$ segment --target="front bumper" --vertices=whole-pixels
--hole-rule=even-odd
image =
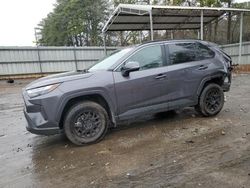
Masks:
[[[25,105],[24,110],[24,114],[27,121],[27,124],[26,129],[30,132],[34,134],[43,135],[52,135],[61,133],[64,130],[60,129],[59,124],[55,121],[54,116],[55,115],[43,107],[43,102],[48,102],[45,104],[51,104],[46,106],[48,106],[48,108],[53,108],[53,106],[56,106],[50,101],[54,101],[56,100],[52,97],[48,97],[49,102],[45,99],[36,99],[36,100],[29,98],[29,97],[24,89],[23,92],[23,97]]]
[[[38,114],[32,115],[32,119],[31,118],[29,114],[24,110],[24,114],[27,121],[27,124],[26,129],[30,132],[34,134],[41,135],[50,135],[59,134],[63,132],[59,127],[50,127],[50,123],[48,122],[41,124],[42,128],[39,128],[32,120],[34,118],[37,120],[42,120],[43,118],[39,115]]]

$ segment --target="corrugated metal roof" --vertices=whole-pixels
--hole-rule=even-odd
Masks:
[[[104,32],[109,31],[121,31],[144,30],[150,30],[150,26],[149,13],[152,12],[153,22],[153,30],[167,30],[190,29],[200,29],[200,23],[201,11],[203,11],[203,19],[204,25],[223,15],[227,12],[232,12],[236,13],[245,12],[250,12],[250,10],[246,9],[223,8],[207,7],[192,7],[170,6],[144,5],[125,4],[119,4],[109,19],[106,23],[102,31]]]

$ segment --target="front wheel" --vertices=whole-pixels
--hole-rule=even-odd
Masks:
[[[213,116],[219,113],[223,107],[224,103],[224,93],[222,89],[219,85],[215,84],[210,84],[206,86],[202,92],[199,98],[199,102],[197,106],[195,108],[198,112],[205,116]]]
[[[105,135],[107,131],[108,127],[108,115],[105,109],[100,105],[94,102],[90,101],[84,101],[86,102],[81,102],[71,107],[66,116],[64,123],[64,130],[67,137],[71,142],[77,145],[82,145],[91,144],[101,140]]]

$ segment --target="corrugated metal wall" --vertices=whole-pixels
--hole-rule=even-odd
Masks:
[[[38,47],[0,47],[0,75],[4,76],[7,75],[30,74],[39,73],[46,73],[67,71],[79,69],[86,69],[97,61],[101,58],[105,56],[104,48],[100,47]],[[117,49],[108,47],[107,52],[108,54]]]
[[[238,63],[239,49],[239,44],[228,44],[230,45],[225,45],[221,46],[224,51],[233,58],[232,59],[232,60],[234,64],[237,64]],[[250,42],[246,42],[244,43],[243,43],[242,47],[242,51],[241,64],[245,65],[246,64],[250,64]]]
[[[86,69],[97,61],[105,55],[103,47],[38,47],[0,47],[0,76],[17,75],[24,74],[47,73],[60,72],[73,70],[80,69]],[[225,52],[227,52],[232,58],[234,63],[238,63],[239,44],[231,44],[222,46]],[[250,42],[243,43],[242,52],[242,64],[250,64]],[[117,49],[109,47],[107,49],[107,53],[111,53],[113,51]]]

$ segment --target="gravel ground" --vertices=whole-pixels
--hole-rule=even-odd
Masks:
[[[233,77],[233,84],[230,92],[226,94],[226,102],[222,112],[215,117],[205,118],[198,115],[192,108],[188,108],[174,112],[163,113],[150,117],[143,118],[124,123],[117,128],[110,131],[103,141],[97,144],[83,147],[77,147],[73,145],[63,135],[49,136],[38,136],[27,132],[25,128],[26,122],[22,113],[23,103],[21,95],[21,88],[29,82],[29,80],[16,81],[13,85],[2,81],[0,83],[0,187],[185,187],[192,188],[196,187],[209,188],[213,187],[236,188],[250,187],[250,79],[250,75],[238,75]]]

